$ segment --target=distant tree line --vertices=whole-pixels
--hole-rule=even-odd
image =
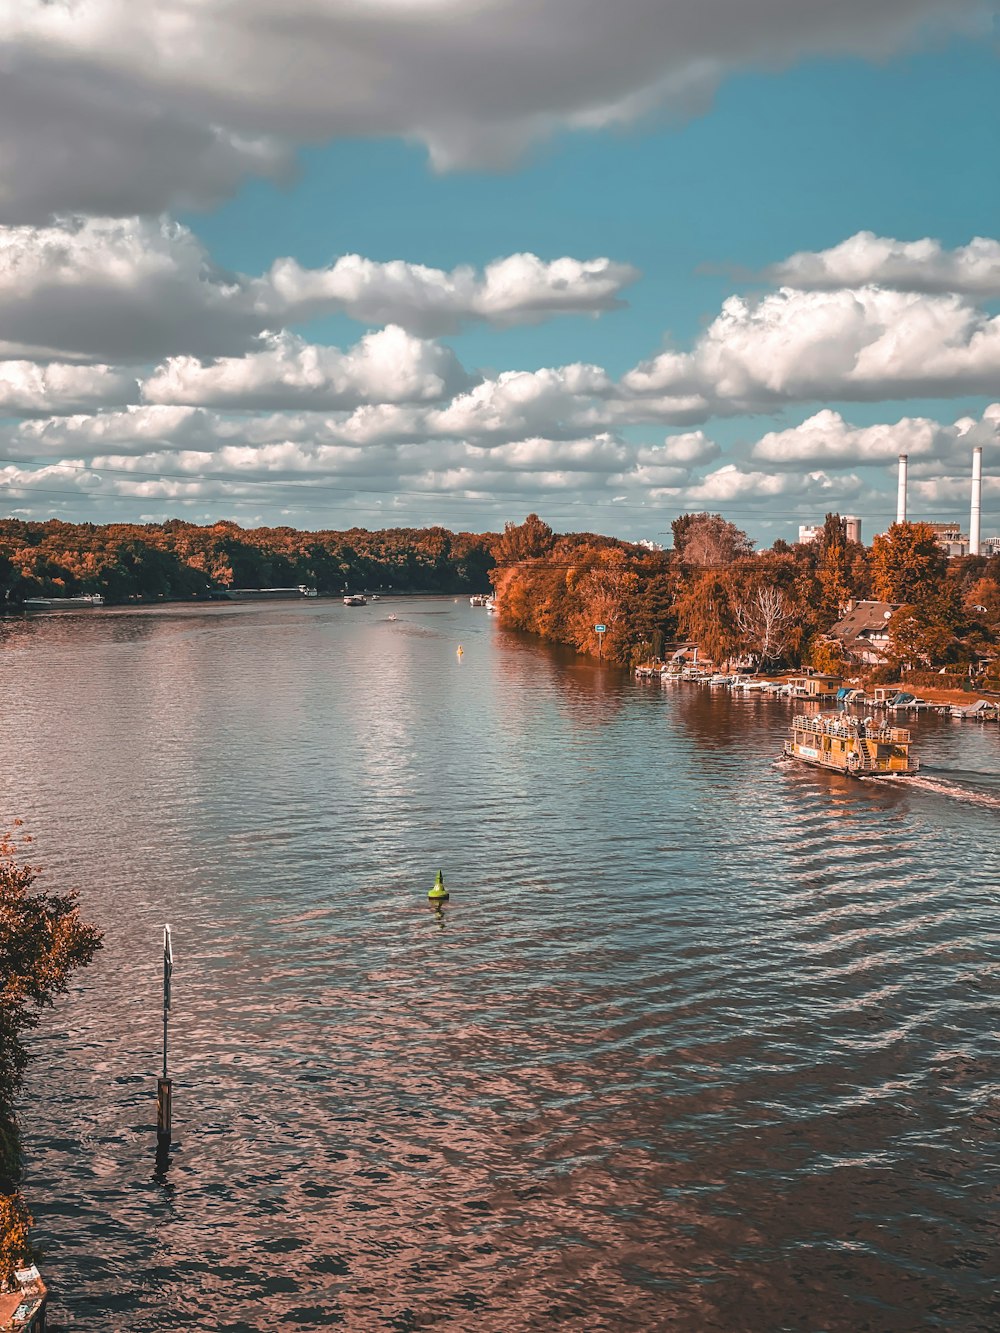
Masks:
[[[900,605],[889,623],[893,664],[914,669],[952,666],[961,670],[996,655],[1000,621],[1000,557],[948,559],[927,523],[895,524],[868,549],[847,539],[845,520],[829,513],[817,542],[792,545],[779,539],[769,550],[757,552],[747,534],[717,514],[686,514],[673,521],[674,550],[660,551],[592,534],[557,535],[533,513],[520,525],[509,524],[492,546],[497,565],[491,574],[503,623],[595,654],[599,650],[594,625],[604,624],[603,656],[624,665],[660,656],[665,644],[681,639],[693,641],[716,663],[737,662],[760,669],[807,664],[834,672],[846,666],[824,636],[838,620],[850,600],[874,599]]]
[[[59,597],[99,592],[108,603],[205,598],[213,589],[229,587],[251,588],[308,585],[325,594],[368,588],[436,592],[486,591],[493,560],[491,549],[496,534],[453,533],[443,528],[302,532],[288,527],[244,529],[228,521],[202,527],[174,519],[161,524],[76,524],[53,520],[39,523],[0,519],[0,606],[16,609],[29,596]]]

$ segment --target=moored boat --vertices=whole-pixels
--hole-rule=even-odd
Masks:
[[[34,1263],[24,1268],[15,1269],[13,1287],[0,1293],[0,1329],[16,1330],[20,1333],[44,1333],[46,1320],[47,1288]]]
[[[314,587],[305,584],[285,587],[241,588],[222,586],[212,589],[209,594],[212,600],[241,601],[277,600],[318,597],[318,590]]]
[[[794,717],[790,736],[784,744],[784,754],[808,763],[852,776],[911,776],[919,770],[919,761],[909,753],[911,738],[909,730],[876,724],[869,718],[862,721],[841,713],[819,713]]]
[[[37,597],[27,598],[24,603],[24,609],[29,612],[38,611],[72,611],[89,609],[105,605],[103,595],[97,593],[54,598]]]

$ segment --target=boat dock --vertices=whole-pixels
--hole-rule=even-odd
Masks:
[[[901,686],[875,686],[871,691],[843,684],[841,678],[820,673],[762,677],[739,673],[718,673],[708,666],[651,663],[637,667],[634,672],[636,679],[657,680],[664,684],[682,682],[729,690],[735,694],[749,696],[757,695],[856,707],[871,712],[917,714],[930,712],[959,719],[992,722],[1000,722],[1000,697],[987,698],[972,692],[959,695],[956,691],[928,690],[929,699],[907,691]]]
[[[47,1289],[36,1267],[32,1265],[26,1268],[15,1270],[16,1291],[0,1294],[0,1330],[15,1330],[19,1333],[45,1333],[46,1325]]]

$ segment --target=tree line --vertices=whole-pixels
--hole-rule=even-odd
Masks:
[[[665,551],[590,534],[557,535],[534,513],[519,525],[509,524],[492,546],[496,564],[492,575],[502,622],[593,654],[599,651],[595,625],[605,625],[601,650],[605,658],[626,665],[657,658],[669,643],[690,639],[716,664],[735,663],[761,670],[808,665],[837,673],[847,668],[836,647],[825,638],[851,600],[875,599],[898,606],[889,623],[891,664],[896,667],[967,670],[995,656],[1000,628],[1000,556],[948,559],[927,523],[895,524],[868,548],[847,539],[846,521],[830,513],[816,542],[792,545],[780,539],[768,550],[758,551],[748,535],[718,514],[684,514],[672,522],[674,549]]]
[[[659,656],[667,642],[692,639],[715,663],[736,662],[762,669],[785,665],[840,671],[845,665],[825,636],[851,599],[879,599],[899,606],[890,623],[892,658],[912,668],[964,670],[995,656],[1000,620],[1000,557],[948,559],[926,523],[895,524],[869,548],[847,539],[845,520],[829,513],[818,541],[793,545],[781,540],[759,552],[747,534],[718,514],[683,514],[672,522],[673,550],[666,551],[591,533],[557,534],[535,514],[499,533],[452,532],[441,527],[307,532],[287,527],[244,529],[230,521],[201,526],[174,519],[160,524],[84,524],[0,520],[0,606],[15,611],[28,597],[100,593],[108,604],[206,598],[219,589],[308,585],[327,595],[361,589],[457,593],[484,591],[493,580],[503,623],[592,654],[598,648],[594,625],[604,624],[603,656],[624,665]]]
[[[485,591],[493,561],[491,546],[496,534],[453,533],[441,527],[307,532],[287,527],[247,529],[228,521],[202,527],[175,519],[161,524],[76,524],[54,520],[35,522],[0,520],[0,605],[15,610],[29,597],[60,597],[99,592],[109,604],[133,601],[197,600],[220,588],[253,588],[307,585],[329,595],[359,589],[441,592]]]

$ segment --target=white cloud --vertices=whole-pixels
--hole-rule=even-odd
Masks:
[[[559,314],[595,314],[621,306],[620,290],[638,276],[635,268],[603,258],[542,260],[529,253],[497,259],[480,272],[466,265],[447,272],[401,261],[377,263],[357,255],[343,256],[327,269],[304,269],[292,259],[278,259],[266,275],[253,277],[219,268],[190,229],[164,218],[77,218],[42,227],[0,227],[0,355],[68,358],[140,363],[174,354],[208,357],[249,352],[263,333],[319,315],[342,312],[365,323],[393,323],[422,334],[453,331],[466,322],[480,320],[500,326],[537,322]]]
[[[955,295],[930,295],[865,287],[861,289],[807,292],[786,288],[753,301],[737,296],[731,297],[690,353],[668,350],[624,375],[623,388],[635,395],[703,395],[717,411],[761,410],[781,402],[839,399],[862,401],[890,398],[943,396],[994,391],[1000,371],[1000,322]]]
[[[765,502],[776,497],[808,495],[811,505],[821,505],[826,502],[823,497],[841,499],[855,496],[863,490],[863,482],[856,476],[831,478],[823,471],[794,474],[744,470],[735,464],[729,463],[710,473],[698,483],[688,488],[685,493],[686,501],[723,505],[728,502],[747,500]]]
[[[967,245],[951,250],[944,249],[939,241],[928,238],[907,242],[877,236],[869,231],[862,231],[831,248],[820,252],[800,252],[766,270],[765,277],[770,281],[806,290],[826,290],[874,285],[905,291],[929,293],[954,292],[980,299],[1000,296],[1000,241],[977,236]]]
[[[266,339],[264,350],[239,358],[223,358],[206,365],[191,357],[170,358],[143,383],[143,398],[151,403],[236,407],[244,409],[304,406],[318,409],[351,407],[366,402],[415,402],[439,400],[463,385],[468,379],[450,349],[414,338],[398,327],[391,326],[367,335],[348,351],[307,343],[288,332]]]
[[[268,311],[257,308],[248,280],[214,267],[200,242],[187,228],[165,219],[127,219],[120,221],[96,218],[65,221],[49,227],[0,227],[0,350],[43,357],[53,355],[142,363],[179,350],[200,357],[249,349],[268,323]]]
[[[548,262],[524,252],[489,263],[481,273],[466,265],[447,272],[399,260],[381,263],[355,255],[343,256],[327,269],[302,269],[295,260],[283,259],[273,265],[266,281],[271,290],[266,303],[286,322],[296,322],[321,312],[339,311],[368,324],[395,323],[426,336],[453,332],[469,321],[481,320],[499,327],[537,323],[559,314],[595,314],[621,307],[620,291],[639,276],[636,269],[604,258],[582,261],[567,257]]]
[[[559,368],[543,369],[533,372],[504,372],[494,379],[485,380],[426,417],[423,427],[428,434],[473,438],[480,441],[494,439],[501,442],[530,433],[572,436],[585,424],[604,424],[607,415],[593,401],[611,392],[612,384],[605,371],[596,366],[575,364]]]
[[[257,423],[231,419],[198,408],[154,405],[133,405],[124,410],[24,421],[10,436],[12,451],[48,456],[61,451],[88,452],[105,449],[145,452],[153,444],[175,449],[199,446],[216,447],[220,442],[253,432]]]
[[[608,473],[616,470],[627,462],[630,450],[622,441],[606,433],[598,436],[575,440],[550,440],[539,438],[526,439],[495,447],[482,455],[488,462],[490,469],[502,465],[524,472],[563,471],[575,472]]]
[[[53,363],[44,366],[28,361],[0,361],[0,415],[28,416],[80,411],[123,402],[138,396],[138,384],[135,378],[105,365],[82,366]]]
[[[960,454],[965,457],[972,445],[997,441],[998,431],[995,419],[985,414],[981,424],[967,418],[948,425],[926,418],[905,417],[896,422],[860,427],[851,425],[837,412],[825,409],[795,427],[764,435],[753,447],[751,456],[756,460],[786,467],[798,467],[804,464],[821,464],[834,467],[894,463],[901,452],[907,454],[912,461],[937,460]]]
[[[691,466],[706,463],[713,460],[719,456],[720,450],[716,442],[710,439],[701,430],[669,437],[659,449],[644,451],[643,460],[651,463],[660,458],[666,462]]]
[[[117,0],[89,0],[81,5],[7,2],[4,69],[0,92],[0,218],[34,222],[53,212],[154,213],[178,204],[213,202],[249,174],[281,172],[291,146],[342,137],[400,136],[425,143],[438,167],[505,163],[528,144],[567,128],[594,129],[630,122],[661,107],[683,115],[704,107],[718,83],[732,71],[755,67],[773,69],[812,55],[881,56],[913,41],[929,23],[953,32],[977,23],[987,32],[991,6],[983,0],[749,0],[707,0],[671,5],[647,0],[550,0],[544,6],[524,0],[381,0],[360,6],[355,0],[244,0],[166,0],[146,9]]]

